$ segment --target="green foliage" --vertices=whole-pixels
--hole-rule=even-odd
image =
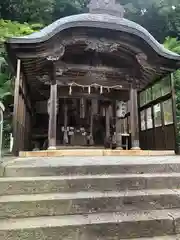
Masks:
[[[35,24],[31,25],[27,23],[21,24],[15,21],[13,22],[9,20],[6,20],[0,19],[0,44],[2,45],[3,42],[8,38],[14,36],[20,36],[27,35],[33,33],[35,28],[41,28],[42,26],[43,25],[37,24]]]
[[[34,0],[28,1],[30,0],[3,0],[0,7],[0,18],[18,21],[18,22],[22,23],[26,22],[30,23],[39,22],[46,25],[58,18],[65,16],[82,12],[82,9],[86,6],[87,2],[86,0]]]
[[[179,0],[150,0],[146,1],[142,0],[119,0],[120,3],[124,4],[126,11],[126,17],[138,23],[147,29],[158,41],[163,42],[163,41],[166,36],[170,36],[177,37],[179,33],[180,25],[180,4]]]
[[[4,56],[4,52],[2,49],[2,52],[0,54],[1,58],[0,73],[0,101],[1,101],[5,104],[8,97],[13,95],[13,90],[12,85],[13,87],[12,80],[11,82],[12,77],[10,73],[9,69]]]
[[[86,11],[86,7],[88,2],[87,0],[55,0],[54,3],[54,9],[52,15],[52,19],[53,21],[62,17],[63,17],[67,16],[81,13],[85,11]]]
[[[13,85],[12,76],[9,70],[8,65],[6,62],[6,56],[4,46],[4,41],[8,38],[14,36],[20,36],[29,34],[34,32],[33,26],[37,28],[37,25],[32,26],[26,23],[22,24],[18,23],[19,22],[14,22],[7,20],[0,19],[0,101],[2,101],[6,103],[6,99],[13,94]]]
[[[176,139],[178,150],[180,147],[180,70],[177,70],[174,74],[175,89],[176,93],[176,113],[177,129],[177,134]]]
[[[4,103],[5,108],[4,125],[3,146],[6,145],[9,140],[9,135],[11,131],[12,111],[13,102],[14,84],[14,77],[11,73],[7,63],[6,60],[6,53],[4,47],[4,41],[8,38],[14,36],[20,36],[30,34],[34,32],[34,29],[38,29],[42,26],[39,24],[30,25],[26,23],[22,24],[21,24],[17,22],[13,22],[9,20],[6,20],[0,19],[0,101]]]
[[[176,53],[180,54],[180,40],[179,42],[178,38],[174,38],[168,37],[165,39],[164,45],[166,48]]]
[[[49,23],[52,21],[52,14],[54,2],[54,0],[30,0],[32,1],[26,0],[3,0],[1,4],[0,5],[0,18],[7,19],[14,21],[17,21],[21,23],[27,22],[30,23],[39,22],[44,24]]]

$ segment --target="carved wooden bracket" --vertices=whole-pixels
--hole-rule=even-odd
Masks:
[[[46,85],[49,85],[51,83],[49,75],[41,75],[43,76],[38,76],[36,77],[37,79],[38,80]]]
[[[115,42],[116,41],[105,39],[104,37],[103,39],[89,38],[88,39],[83,37],[75,37],[72,39],[73,38],[67,39],[62,41],[62,45],[66,46],[78,44],[83,42],[86,46],[85,51],[92,50],[98,52],[104,52],[108,53],[116,51],[118,51],[118,48],[120,44]]]
[[[49,61],[55,62],[59,60],[64,54],[65,53],[65,49],[64,45],[60,44],[57,49],[45,58]]]
[[[87,46],[85,50],[87,51],[89,50],[93,50],[97,52],[110,52],[108,53],[118,51],[118,44],[116,43],[108,42],[108,41],[104,39],[102,40],[95,39],[93,40],[86,40],[86,42]]]

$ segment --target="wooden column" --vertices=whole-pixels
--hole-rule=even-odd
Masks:
[[[21,147],[21,150],[32,150],[31,147],[31,135],[30,122],[30,118],[32,115],[33,114],[30,100],[29,99],[28,89],[27,86],[25,77],[22,77],[22,81],[20,81],[20,97],[19,95],[20,100],[20,104],[22,104],[21,108],[22,118],[21,124],[22,128],[22,140],[21,140],[23,144]]]
[[[117,149],[122,149],[122,135],[121,122],[122,120],[120,118],[116,117],[116,143]]]
[[[51,150],[56,149],[56,138],[57,120],[57,90],[56,75],[55,66],[53,62],[53,67],[52,82],[50,88],[50,103],[49,120],[49,130],[48,134],[49,148],[47,149]]]
[[[110,114],[109,110],[110,106],[107,106],[106,109],[106,141],[109,142],[110,132]]]
[[[116,143],[117,149],[122,149],[122,137],[121,133],[122,135],[121,122],[122,120],[120,118],[118,112],[119,112],[119,108],[118,101],[116,101]]]
[[[67,130],[68,118],[68,106],[65,98],[64,102],[65,100],[64,107],[64,132],[63,143],[64,145],[68,144],[68,134]]]
[[[177,107],[176,104],[176,96],[175,87],[174,76],[172,72],[170,76],[171,80],[171,89],[172,97],[173,117],[174,127],[175,143],[175,149],[174,149],[176,154],[179,155],[180,155],[180,145],[179,138],[180,140],[179,131],[179,125],[177,119],[177,117],[178,117],[179,120],[179,116],[177,116],[178,105]]]
[[[89,143],[90,145],[94,145],[93,128],[94,124],[93,125],[94,121],[94,117],[93,106],[93,100],[91,100],[91,108],[90,123],[90,138]]]
[[[64,125],[65,129],[67,129],[68,117],[68,106],[65,98],[64,112]]]
[[[130,120],[131,130],[131,134],[132,150],[140,149],[139,136],[139,126],[138,115],[138,111],[137,94],[137,89],[130,88]]]
[[[13,122],[13,136],[14,140],[13,145],[13,153],[17,156],[19,152],[19,144],[18,137],[19,139],[18,132],[18,118],[19,102],[19,91],[20,79],[21,65],[21,61],[19,58],[17,61],[16,78],[15,82],[14,99],[14,105]]]

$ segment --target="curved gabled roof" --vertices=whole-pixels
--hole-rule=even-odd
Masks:
[[[147,30],[138,24],[127,19],[114,16],[107,14],[100,14],[84,13],[86,14],[81,14],[69,16],[58,20],[54,22],[40,31],[27,36],[19,37],[14,37],[6,41],[11,44],[28,44],[39,43],[44,42],[48,40],[58,33],[66,29],[77,27],[92,27],[96,28],[109,29],[117,31],[120,31],[132,34],[141,38],[147,42],[157,53],[159,55],[169,59],[180,61],[180,55],[179,55],[168,50],[162,45],[158,42],[156,40]]]
[[[80,76],[84,80],[88,71],[92,64],[90,60],[88,66],[86,60],[90,58],[91,48],[94,52],[94,45],[100,59],[104,67],[109,68],[113,67],[113,72],[105,71],[106,79],[102,81],[101,85],[114,85],[121,84],[124,89],[129,88],[132,83],[138,84],[138,90],[146,87],[156,79],[158,79],[174,71],[180,67],[180,55],[172,52],[164,48],[148,31],[138,24],[119,16],[112,15],[108,12],[93,12],[69,16],[58,20],[38,32],[22,37],[13,37],[6,42],[6,48],[13,66],[16,70],[16,58],[21,59],[22,65],[22,70],[26,78],[35,99],[39,97],[39,94],[44,87],[44,96],[48,97],[49,91],[45,88],[46,86],[43,81],[44,77],[49,76],[50,68],[50,64],[47,57],[57,53],[61,55],[61,61],[57,61],[56,65],[60,64],[59,68],[63,71],[59,81],[66,85],[71,81],[76,82]],[[58,52],[60,48],[60,44],[63,50],[62,53]],[[104,0],[90,0],[95,2],[99,1],[104,2]],[[59,75],[57,70],[56,74],[57,80]],[[85,60],[86,70],[83,65]],[[72,69],[70,65],[73,61],[73,65]],[[65,71],[63,68],[65,63]],[[111,1],[115,2],[115,0],[108,0]]]

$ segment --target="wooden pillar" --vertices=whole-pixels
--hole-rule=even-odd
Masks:
[[[109,142],[110,132],[110,110],[109,112],[110,106],[107,106],[106,109],[106,141]]]
[[[139,138],[139,126],[138,115],[138,111],[137,94],[137,89],[130,88],[130,118],[131,130],[131,134],[132,150],[140,149]]]
[[[67,129],[68,117],[68,107],[67,102],[65,102],[64,111],[64,125],[65,129]]]
[[[13,122],[13,136],[14,140],[13,145],[13,153],[16,155],[18,155],[19,151],[19,146],[18,137],[19,139],[18,132],[18,118],[19,102],[19,91],[20,79],[21,65],[21,61],[19,58],[17,61],[16,78],[15,82],[14,99],[14,105]]]
[[[68,134],[67,130],[68,118],[68,106],[65,98],[64,109],[64,131],[63,144],[66,144],[64,145],[68,144]]]
[[[165,131],[165,124],[164,115],[164,111],[163,102],[160,103],[161,114],[162,126],[161,125],[162,131],[162,137],[163,135],[162,140],[163,146],[162,150],[166,150],[166,140],[165,136],[166,138]]]
[[[23,77],[22,79],[22,83],[21,87],[22,91],[22,110],[21,108],[22,114],[22,149],[24,152],[25,148],[25,137],[26,133],[25,122],[25,112],[26,108],[25,99],[25,86],[24,81],[25,81]]]
[[[116,117],[116,143],[117,149],[122,149],[122,135],[121,122],[122,120],[120,118]]]
[[[180,125],[178,123],[180,118],[177,113],[179,113],[179,108],[178,110],[179,104],[176,105],[176,96],[175,87],[174,76],[172,72],[170,76],[171,80],[171,87],[172,99],[173,117],[174,127],[175,143],[175,149],[174,149],[176,154],[179,155],[180,155],[180,136],[179,127]]]
[[[89,143],[90,145],[94,145],[93,129],[94,123],[94,119],[93,104],[93,100],[91,100],[91,108],[90,123],[90,138]]]
[[[48,134],[49,148],[47,149],[51,150],[56,149],[56,138],[57,120],[57,90],[56,75],[55,66],[53,63],[53,67],[52,82],[50,88],[50,101],[49,118],[49,130]]]
[[[22,96],[19,91],[18,107],[18,115],[17,119],[18,127],[18,132],[17,132],[19,136],[18,143],[18,151],[22,151]]]
[[[119,101],[116,101],[116,143],[117,149],[122,149],[122,134],[121,121],[122,121],[119,116]]]

